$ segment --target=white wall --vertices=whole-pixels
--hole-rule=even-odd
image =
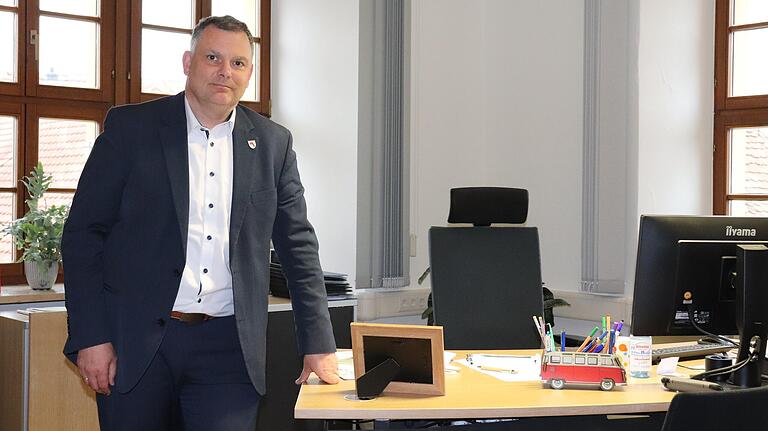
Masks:
[[[358,39],[358,0],[327,0],[321,1],[281,0],[272,2],[272,75],[273,119],[287,127],[292,131],[307,202],[309,218],[315,228],[320,244],[320,258],[324,270],[347,273],[354,281],[355,259],[357,156]]]
[[[443,0],[418,0],[413,2],[412,31],[412,51],[411,232],[417,235],[417,254],[411,261],[411,284],[428,264],[427,232],[431,225],[446,225],[450,187],[491,185],[528,188],[530,192],[529,226],[538,226],[540,233],[543,279],[549,286],[559,289],[577,289],[580,276],[582,89],[583,3],[569,0],[534,2]]]
[[[636,2],[633,13],[638,35],[636,84],[637,114],[635,120],[637,129],[636,140],[631,151],[630,164],[637,173],[627,193],[630,208],[628,224],[629,249],[627,253],[628,285],[627,295],[632,296],[639,216],[643,214],[712,214],[712,197],[714,37],[714,0],[688,0],[671,2],[662,0],[644,0]]]
[[[644,0],[639,3],[640,38],[638,54],[639,78],[639,132],[638,175],[640,179],[637,196],[639,213],[711,214],[712,206],[713,95],[714,45],[714,1],[691,0],[670,2],[662,0]]]

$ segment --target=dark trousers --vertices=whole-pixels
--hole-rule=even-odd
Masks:
[[[200,431],[251,431],[255,430],[260,395],[256,391],[248,377],[237,333],[234,316],[209,320],[195,325],[169,319],[165,336],[157,353],[137,386],[127,393],[118,393],[114,388],[110,396],[97,395],[100,426],[102,431],[121,431],[125,430],[158,431],[171,430]],[[119,356],[116,367],[120,367]]]

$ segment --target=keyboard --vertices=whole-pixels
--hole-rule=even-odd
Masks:
[[[652,361],[655,365],[657,363],[662,359],[668,357],[677,357],[684,358],[688,360],[693,359],[702,358],[708,355],[718,353],[727,352],[736,347],[733,345],[724,343],[720,344],[716,343],[706,343],[704,344],[693,344],[670,347],[658,348],[652,349]]]

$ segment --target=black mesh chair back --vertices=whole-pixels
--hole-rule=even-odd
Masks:
[[[768,386],[764,387],[718,392],[684,393],[677,394],[673,399],[667,412],[662,431],[718,431],[727,430],[731,431],[768,429]]]

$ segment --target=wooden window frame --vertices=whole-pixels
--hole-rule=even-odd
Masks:
[[[768,95],[760,95],[732,97],[728,95],[731,77],[729,64],[731,49],[730,34],[734,31],[762,28],[768,28],[768,22],[734,26],[730,26],[731,0],[716,0],[715,25],[715,56],[714,121],[713,190],[713,215],[728,215],[729,203],[734,200],[751,200],[768,201],[768,194],[730,194],[729,189],[729,133],[732,128],[764,126],[768,125]]]
[[[24,66],[26,63],[26,46],[27,40],[25,36],[28,34],[26,28],[26,1],[19,1],[17,7],[4,6],[0,6],[0,11],[5,11],[17,13],[18,38],[17,43],[17,83],[0,82],[0,95],[11,95],[20,96],[24,94],[26,72]]]

